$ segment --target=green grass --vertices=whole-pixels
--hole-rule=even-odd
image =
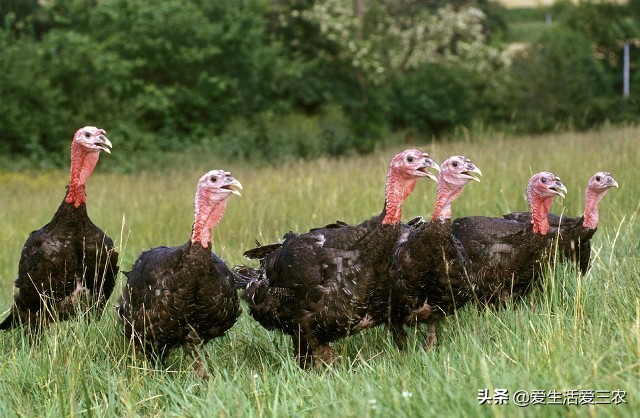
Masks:
[[[507,36],[505,38],[505,42],[510,43],[531,43],[536,41],[540,37],[542,33],[550,27],[543,21],[537,21],[533,22],[529,22],[513,23],[509,25]]]
[[[289,340],[278,333],[265,331],[245,313],[227,336],[208,343],[202,350],[212,377],[201,382],[191,370],[192,360],[178,349],[170,358],[168,370],[156,370],[122,336],[112,308],[101,320],[91,323],[78,320],[52,325],[38,342],[31,342],[21,330],[0,334],[0,416],[382,416],[612,416],[637,416],[640,394],[640,315],[639,204],[640,128],[629,127],[582,134],[566,134],[512,139],[499,135],[418,146],[440,162],[453,153],[469,156],[483,171],[482,182],[470,184],[453,206],[454,217],[476,214],[499,216],[506,212],[525,209],[524,189],[531,173],[546,170],[561,176],[569,191],[566,200],[554,202],[553,212],[581,213],[587,179],[596,171],[610,170],[620,185],[601,202],[601,223],[593,242],[594,258],[592,270],[583,278],[570,268],[559,268],[526,301],[496,312],[479,312],[470,306],[438,324],[439,345],[428,353],[419,348],[420,334],[413,337],[407,354],[397,353],[385,328],[373,329],[333,344],[342,357],[339,365],[322,371],[301,371],[292,356]],[[176,165],[130,175],[95,173],[87,185],[90,217],[113,237],[120,249],[122,269],[127,270],[140,251],[156,245],[175,245],[185,242],[190,235],[195,184],[202,173],[213,168],[226,168],[244,184],[243,197],[232,197],[223,221],[214,231],[214,250],[231,265],[244,262],[242,251],[252,247],[254,238],[266,243],[278,239],[289,230],[300,231],[340,219],[355,223],[381,211],[387,162],[401,147],[397,146],[369,155],[347,159],[292,163],[285,166],[256,168],[240,162],[222,162],[210,155],[183,156]],[[21,247],[29,232],[47,223],[62,199],[67,172],[0,173],[0,278],[0,310],[9,308]],[[492,405],[478,405],[478,389],[566,391],[571,389],[626,390],[626,405],[538,406]],[[422,181],[405,205],[404,219],[429,214],[435,199],[435,183]],[[114,304],[122,286],[122,276],[110,303]],[[114,154],[118,152],[118,138],[112,138]]]
[[[549,10],[544,7],[537,7],[533,8],[509,8],[505,10],[505,18],[508,23],[508,29],[504,41],[507,43],[527,43],[536,41],[540,34],[549,27],[546,22],[546,15]]]

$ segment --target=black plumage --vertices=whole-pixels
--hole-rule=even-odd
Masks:
[[[549,213],[548,218],[551,236],[558,238],[558,251],[563,260],[567,260],[573,262],[585,275],[588,270],[590,262],[591,246],[590,241],[597,229],[588,229],[583,226],[584,217],[562,217],[555,214]],[[516,221],[523,225],[530,225],[531,221],[531,212],[514,212],[503,216],[506,219]],[[550,257],[549,262],[554,263],[554,258]],[[555,245],[552,241],[551,245]]]
[[[247,251],[248,256],[262,255],[260,274],[248,282],[242,296],[247,303],[252,316],[267,329],[277,329],[292,336],[295,354],[303,368],[313,364],[332,363],[336,356],[328,343],[368,327],[367,317],[369,297],[377,281],[383,280],[388,275],[392,249],[402,230],[400,222],[402,203],[413,189],[418,178],[425,176],[436,178],[425,169],[438,166],[425,154],[415,150],[408,150],[394,157],[389,169],[385,207],[381,214],[359,224],[351,226],[341,222],[315,229],[303,234],[288,233],[281,244],[267,246],[270,252],[262,248]]]
[[[546,252],[553,237],[534,234],[530,225],[522,224],[516,221],[478,216],[472,216],[454,220],[452,228],[454,235],[460,239],[467,253],[472,261],[473,271],[476,281],[474,291],[480,303],[495,305],[507,300],[514,295],[523,295],[529,292],[536,277],[541,276]]]
[[[461,307],[472,298],[471,276],[471,264],[464,248],[452,234],[450,205],[470,180],[479,180],[472,174],[481,172],[469,159],[461,156],[455,156],[448,159],[442,164],[438,180],[438,198],[431,221],[422,223],[409,227],[394,249],[390,281],[390,295],[388,324],[398,348],[404,349],[406,345],[405,325],[414,326],[421,323],[428,323],[430,327],[428,340],[424,343],[427,347],[436,344],[435,321]],[[372,304],[385,305],[385,292],[378,290],[379,298],[372,298]],[[376,312],[385,311],[377,307]]]
[[[474,282],[474,292],[477,299],[481,304],[498,305],[515,296],[523,296],[531,290],[534,283],[542,276],[543,268],[555,237],[551,231],[546,217],[553,198],[557,195],[563,196],[566,189],[559,179],[551,173],[544,172],[533,175],[527,187],[528,200],[536,221],[528,224],[509,219],[475,216],[459,218],[452,222],[452,233],[463,245],[472,263]]]
[[[87,213],[85,190],[85,181],[97,163],[99,151],[109,151],[110,143],[103,130],[92,127],[85,127],[76,132],[72,146],[71,179],[65,198],[49,223],[40,229],[31,233],[23,246],[15,285],[17,289],[14,299],[14,305],[9,315],[0,325],[1,330],[27,323],[31,329],[38,330],[45,321],[66,320],[74,315],[78,309],[88,309],[100,314],[114,287],[118,268],[118,254],[115,250],[113,240],[92,222]]]
[[[161,360],[171,348],[183,346],[186,352],[194,356],[196,361],[195,370],[201,377],[206,375],[205,369],[195,347],[222,335],[233,326],[241,312],[235,287],[235,275],[219,257],[212,253],[210,230],[222,218],[228,196],[239,193],[233,187],[241,188],[241,184],[228,173],[221,170],[213,170],[204,175],[199,181],[196,196],[196,215],[191,240],[181,246],[173,247],[160,246],[141,253],[130,271],[124,273],[127,277],[127,282],[118,303],[117,312],[126,336],[134,339],[135,343],[144,347],[147,355]]]
[[[134,335],[150,356],[162,357],[169,349],[185,345],[189,354],[198,345],[206,343],[216,337],[221,336],[234,325],[241,311],[234,287],[234,275],[221,259],[211,252],[211,247],[205,248],[199,243],[188,242],[177,247],[157,247],[141,253],[130,271],[124,273],[127,278],[127,283],[117,309],[126,335],[130,337]]]

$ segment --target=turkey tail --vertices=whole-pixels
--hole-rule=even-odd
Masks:
[[[244,256],[250,259],[264,259],[267,255],[281,247],[283,243],[274,243],[276,244],[271,244],[260,246],[256,248],[244,252]]]
[[[14,312],[14,308],[13,310],[12,308],[9,314],[0,325],[0,330],[8,330],[13,328],[17,326],[19,321],[18,321]]]
[[[245,251],[243,255],[250,259],[258,259],[260,260],[266,258],[267,255],[276,250],[282,246],[282,242],[272,244],[262,245],[256,240],[255,242],[257,247],[250,250]]]
[[[330,224],[328,224],[322,227],[314,228],[310,229],[309,232],[314,232],[319,230],[328,229],[334,229],[346,227],[349,227],[350,225],[342,221],[338,220],[334,223]]]
[[[234,289],[244,289],[248,287],[251,283],[258,281],[261,277],[261,270],[242,265],[238,265],[233,268],[234,278]]]

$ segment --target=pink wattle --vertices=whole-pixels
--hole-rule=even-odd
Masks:
[[[211,235],[211,229],[219,223],[223,216],[226,208],[227,201],[226,199],[220,202],[213,202],[203,193],[199,192],[196,198],[196,205],[194,225],[192,231],[191,242],[194,243],[199,242],[203,248],[208,248],[210,243],[212,242]]]
[[[462,193],[462,187],[455,187],[452,185],[439,178],[437,186],[437,200],[431,219],[433,221],[437,220],[444,223],[446,220],[451,219],[452,214],[451,207],[451,203]]]
[[[588,229],[596,229],[598,225],[599,219],[599,211],[598,207],[599,203],[602,198],[606,193],[606,189],[599,193],[588,188],[585,195],[585,209],[583,213],[583,226]]]
[[[385,207],[385,216],[382,221],[382,224],[397,224],[401,222],[402,212],[402,206],[407,197],[412,193],[418,180],[414,178],[404,178],[390,170],[387,178]]]
[[[548,215],[553,197],[541,197],[534,195],[530,195],[528,201],[529,199],[531,214],[531,221],[534,234],[546,235],[550,228],[548,219]]]
[[[68,192],[65,201],[77,208],[82,204],[86,203],[86,182],[88,178],[93,171],[99,159],[99,152],[89,151],[74,140],[71,149],[70,178]]]

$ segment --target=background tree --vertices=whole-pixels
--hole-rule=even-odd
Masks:
[[[161,2],[116,0],[9,0],[0,4],[0,151],[26,156],[42,164],[62,164],[66,158],[66,138],[79,126],[93,124],[107,128],[123,152],[106,161],[104,167],[135,168],[129,156],[206,146],[223,155],[271,161],[370,151],[396,131],[411,136],[442,138],[460,127],[493,127],[514,132],[539,132],[566,127],[585,129],[606,122],[638,121],[640,104],[633,86],[640,85],[638,44],[640,0],[619,4],[561,3],[554,8],[554,24],[539,23],[518,49],[501,41],[509,36],[507,24],[513,16],[527,17],[527,13],[503,9],[493,1],[387,0],[244,0],[240,1],[166,0]],[[624,41],[632,43],[632,97],[621,100],[621,49]],[[532,19],[540,19],[541,13],[528,13]]]
[[[570,124],[577,128],[587,128],[604,119],[606,108],[606,96],[610,88],[611,80],[603,69],[601,64],[593,55],[591,42],[579,33],[568,28],[556,27],[545,32],[536,44],[525,50],[513,62],[508,84],[513,98],[512,103],[516,120],[525,125],[527,130],[533,132],[542,132],[555,129],[564,124]]]

